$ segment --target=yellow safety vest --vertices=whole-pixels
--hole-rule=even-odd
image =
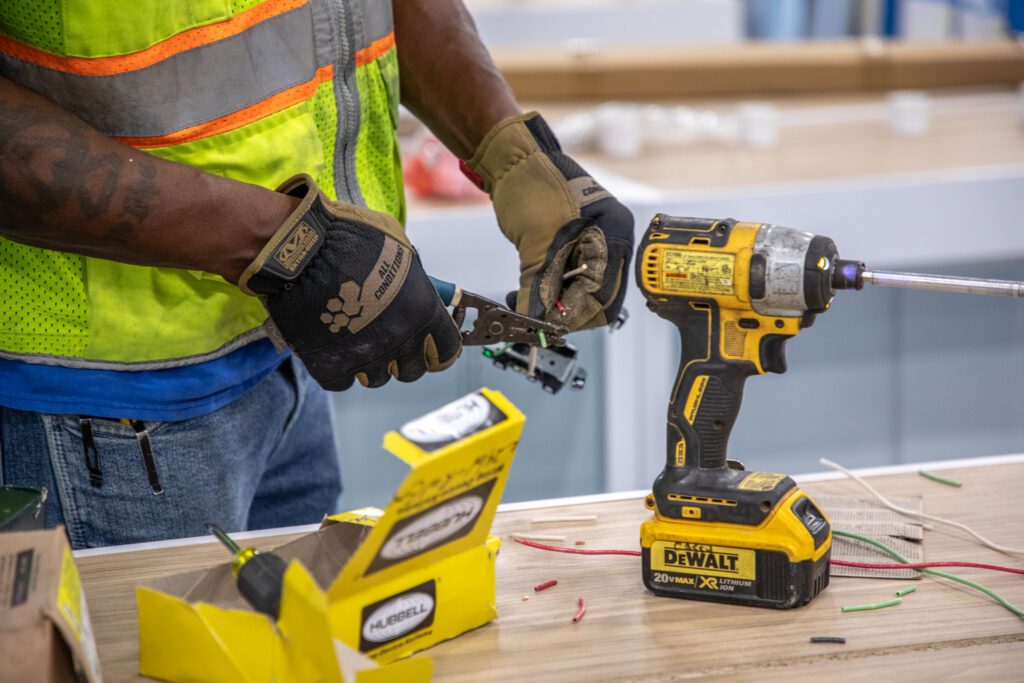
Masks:
[[[102,132],[150,154],[227,177],[272,188],[296,173],[309,173],[330,196],[405,218],[396,130],[399,100],[398,69],[390,0],[3,0],[0,4],[0,75],[39,93]],[[142,267],[26,246],[0,238],[0,358],[95,369],[149,370],[180,366],[217,358],[263,335],[266,313],[258,301],[215,275],[186,270]]]

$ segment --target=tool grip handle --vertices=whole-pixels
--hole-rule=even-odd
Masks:
[[[453,283],[441,280],[432,276],[428,276],[445,306],[450,306],[455,297],[457,286]]]
[[[287,566],[283,559],[273,553],[256,553],[238,571],[237,583],[239,592],[254,609],[271,617],[276,621],[278,618],[285,571]]]
[[[758,371],[751,361],[724,359],[720,351],[721,322],[720,311],[715,303],[709,302],[693,307],[687,305],[676,321],[681,333],[681,361],[669,407],[667,469],[717,469],[726,467],[728,439],[740,408],[746,378]]]

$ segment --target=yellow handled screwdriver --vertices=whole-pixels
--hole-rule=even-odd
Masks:
[[[233,555],[232,570],[237,579],[237,585],[239,592],[254,609],[278,620],[284,576],[287,566],[284,560],[274,553],[262,553],[253,548],[241,548],[225,531],[215,524],[207,522],[205,526],[207,530],[225,545]]]

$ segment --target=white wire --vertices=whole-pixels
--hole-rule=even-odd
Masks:
[[[843,466],[825,458],[821,458],[820,463],[840,472],[855,481],[876,498],[882,505],[895,512],[917,518],[926,519],[962,530],[976,539],[982,544],[994,550],[1008,554],[1024,555],[1024,548],[1013,548],[994,543],[965,524],[922,512],[901,507],[891,502],[866,481]]]
[[[565,541],[565,535],[534,534],[528,533],[514,533],[509,536],[514,539],[518,538],[523,540],[538,541],[561,542]]]

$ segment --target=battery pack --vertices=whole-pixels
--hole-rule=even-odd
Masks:
[[[719,521],[711,522],[660,518],[656,513],[641,525],[643,579],[646,586],[654,595],[782,609],[800,606],[809,602],[828,585],[831,532],[828,521],[809,497],[795,487],[761,524],[756,526]]]

